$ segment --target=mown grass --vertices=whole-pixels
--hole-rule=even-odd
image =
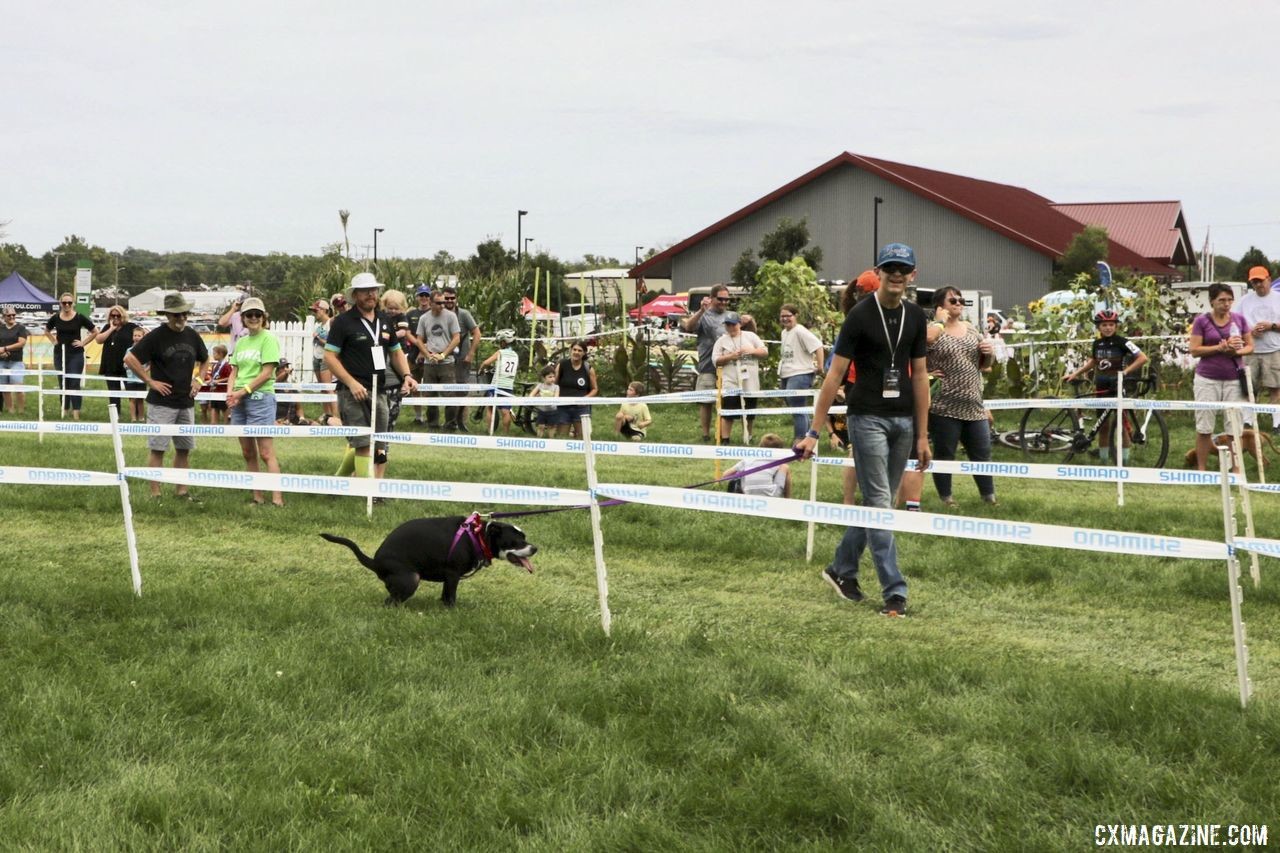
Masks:
[[[286,510],[249,507],[244,492],[201,489],[202,505],[150,499],[133,484],[144,592],[131,593],[117,490],[4,486],[7,556],[0,578],[0,731],[0,837],[8,848],[156,849],[283,848],[580,849],[1078,849],[1092,843],[1095,823],[1269,822],[1279,810],[1280,670],[1275,561],[1263,562],[1263,588],[1244,587],[1255,695],[1247,712],[1237,706],[1224,565],[903,536],[901,558],[912,587],[910,620],[882,620],[869,604],[841,603],[817,577],[841,530],[820,526],[814,564],[804,563],[804,529],[789,522],[629,506],[604,511],[614,628],[610,638],[599,630],[588,514],[539,515],[522,524],[541,548],[533,576],[495,565],[462,585],[457,609],[445,611],[432,584],[402,609],[384,609],[378,581],[316,532],[339,529],[371,550],[402,519],[474,508],[400,501],[378,508],[371,523],[357,500],[290,494]],[[967,514],[1221,538],[1217,490],[1129,486],[1118,510],[1113,486],[1000,480],[1001,506],[983,507],[965,478],[955,488]],[[569,456],[394,447],[392,476],[583,487],[582,460]],[[111,470],[111,450],[103,438],[0,434],[0,462]],[[602,458],[600,479],[679,485],[709,476],[709,463]],[[280,441],[285,471],[331,472],[341,450],[339,441]],[[196,467],[240,468],[234,441],[199,439]],[[695,415],[662,411],[657,439],[692,439]],[[1263,494],[1253,501],[1261,535],[1280,529],[1280,503]],[[823,470],[820,497],[838,500],[838,475]],[[127,440],[130,463],[146,459],[142,439]],[[796,466],[797,489],[807,495],[807,466]]]

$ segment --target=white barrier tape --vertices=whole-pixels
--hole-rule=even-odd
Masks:
[[[1076,481],[1162,485],[1220,485],[1221,476],[1218,472],[1177,469],[1138,468],[1100,465],[1046,464],[1038,463],[951,461],[933,460],[926,473],[986,476],[1044,480]],[[817,457],[818,464],[839,467],[854,467],[854,459],[847,457]],[[908,460],[905,470],[912,471],[918,470],[916,460]],[[1232,485],[1240,485],[1240,477],[1231,473],[1229,481]]]
[[[509,400],[523,400],[525,405],[548,406],[609,406],[640,402],[652,405],[698,402],[709,403],[715,400],[715,391],[681,392],[677,394],[636,397],[510,397]],[[400,404],[417,407],[430,406],[468,406],[485,405],[484,401],[491,399],[486,397],[403,397]]]
[[[440,383],[439,383],[420,383],[417,387],[419,391],[442,392],[452,392],[456,391],[467,392],[481,392],[496,388],[493,384]]]
[[[722,397],[736,397],[760,399],[773,398],[785,398],[801,396],[808,396],[815,397],[822,389],[813,388],[789,390],[784,389],[753,391],[742,391],[734,389],[722,391]]]
[[[814,406],[803,406],[801,407],[785,407],[762,409],[722,409],[720,413],[721,417],[760,417],[805,414],[813,415]],[[828,410],[828,414],[834,415],[847,414],[847,406],[832,405]]]
[[[29,376],[36,377],[60,375],[58,371],[51,371],[32,368],[25,368],[20,370],[0,370],[0,376]]]
[[[1014,343],[1004,343],[1006,347],[1013,349],[1030,347],[1071,346],[1090,347],[1096,338],[1089,339],[1041,341],[1040,340]],[[1165,335],[1163,336],[1141,336],[1127,338],[1132,341],[1165,340],[1174,340],[1187,342],[1189,338],[1185,335]],[[1001,336],[1012,334],[1017,335],[1030,335],[1047,334],[1046,330],[1001,330]]]
[[[147,424],[125,423],[119,425],[119,432],[124,435],[169,436],[284,437],[306,438],[315,437],[346,437],[371,434],[371,428],[350,426],[310,426],[276,425],[245,426],[194,424]],[[17,432],[110,435],[113,427],[107,423],[76,421],[38,422],[34,421],[0,421],[0,432]]]
[[[98,486],[119,486],[118,474],[92,471],[52,468],[30,467],[0,466],[0,482],[8,484]]]
[[[587,491],[523,485],[461,483],[399,479],[378,479],[324,475],[256,473],[212,470],[137,467],[123,469],[126,477],[176,485],[313,494],[396,498],[416,500],[457,502],[480,506],[494,505],[581,506],[590,501]]]
[[[444,447],[455,447],[561,453],[583,453],[585,449],[583,441],[517,436],[393,432],[375,434],[374,439],[379,442]],[[721,446],[641,443],[626,441],[592,441],[592,448],[596,453],[614,456],[697,459],[720,459],[724,460],[755,459],[761,460],[792,457],[793,453],[787,449],[740,446]]]
[[[1089,551],[1189,559],[1224,560],[1228,557],[1226,543],[1178,537],[919,512],[910,512],[794,499],[776,498],[634,484],[600,484],[596,490],[599,496],[622,499],[633,503],[789,520],[871,528],[899,532]]]
[[[1246,488],[1250,491],[1280,493],[1280,484],[1247,484]],[[1232,475],[1232,481],[1235,482],[1235,475]]]
[[[81,389],[67,390],[55,388],[40,390],[43,395],[56,397],[67,396],[101,398],[145,399],[149,393],[144,390],[122,390],[118,391]],[[337,401],[336,394],[285,394],[275,394],[276,403],[324,403]],[[226,392],[199,392],[194,398],[197,402],[216,401],[225,401],[227,396]]]
[[[277,390],[288,391],[323,391],[328,392],[336,390],[336,383],[312,382],[313,383],[297,382],[289,382],[285,383],[277,382],[275,386]]]
[[[1280,414],[1280,406],[1242,402],[1201,402],[1181,400],[1157,400],[1138,398],[1125,398],[1123,408],[1133,410],[1154,410],[1158,411],[1175,410],[1206,410],[1217,411],[1233,409],[1271,414]],[[1037,398],[992,400],[984,401],[984,407],[990,410],[1029,409],[1116,409],[1116,397],[1083,397],[1079,398]]]
[[[1235,549],[1280,558],[1280,540],[1250,538],[1234,538],[1232,543]]]

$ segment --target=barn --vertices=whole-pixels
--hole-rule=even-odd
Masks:
[[[1054,262],[1086,224],[1109,224],[1109,261],[1114,269],[1131,269],[1171,281],[1182,278],[1175,265],[1195,263],[1188,232],[1179,202],[1060,205],[1028,189],[845,152],[632,268],[631,278],[671,278],[674,292],[729,280],[730,269],[745,248],[757,248],[763,236],[774,229],[781,218],[807,219],[812,243],[823,248],[822,278],[850,280],[873,263],[875,246],[897,240],[914,246],[919,260],[918,286],[931,288],[950,283],[966,290],[990,290],[999,306],[1028,303],[1049,291]],[[1139,248],[1119,241],[1120,235],[1142,235]]]

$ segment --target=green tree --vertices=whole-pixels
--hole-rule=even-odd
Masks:
[[[840,317],[833,307],[826,288],[818,283],[815,271],[798,255],[784,263],[768,259],[760,268],[755,285],[743,301],[742,310],[755,318],[758,334],[765,339],[778,339],[781,331],[778,322],[779,308],[789,302],[797,307],[799,321],[824,340],[832,340]]]
[[[1082,274],[1088,274],[1088,287],[1097,288],[1100,284],[1097,268],[1097,262],[1107,260],[1109,249],[1109,241],[1106,229],[1100,226],[1086,226],[1082,231],[1074,236],[1064,252],[1057,260],[1052,278],[1054,289],[1065,289],[1078,282],[1076,278]]]
[[[515,251],[506,249],[497,238],[490,238],[477,245],[476,252],[468,259],[467,264],[469,277],[478,278],[493,278],[501,275],[505,272],[516,267]]]
[[[783,216],[774,229],[762,237],[759,249],[759,262],[751,248],[744,249],[730,271],[730,281],[739,286],[750,288],[756,284],[761,262],[773,261],[783,265],[798,256],[815,272],[821,268],[823,253],[820,246],[809,246],[810,237],[806,216],[797,222]]]
[[[1248,251],[1245,252],[1237,263],[1234,271],[1235,275],[1242,279],[1248,274],[1248,270],[1255,266],[1262,266],[1271,271],[1271,263],[1265,254],[1256,247],[1251,245]],[[1224,280],[1221,275],[1219,275],[1219,280]]]
[[[762,261],[775,261],[779,263],[785,263],[797,256],[802,257],[808,266],[815,272],[820,271],[823,252],[819,246],[809,246],[810,236],[806,216],[795,222],[787,217],[782,217],[774,230],[763,237],[760,244],[759,255]]]
[[[752,249],[748,248],[743,250],[733,267],[730,274],[731,283],[740,287],[749,288],[754,286],[760,266],[756,259]]]

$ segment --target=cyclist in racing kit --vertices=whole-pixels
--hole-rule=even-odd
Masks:
[[[1077,370],[1064,376],[1065,381],[1071,382],[1090,370],[1095,372],[1096,396],[1116,396],[1120,377],[1129,375],[1141,369],[1149,360],[1137,345],[1117,333],[1119,315],[1114,310],[1104,309],[1095,313],[1094,320],[1099,336],[1092,344],[1091,357]],[[1105,422],[1099,432],[1100,459],[1105,463],[1110,462],[1110,444],[1115,428],[1109,422],[1112,415],[1109,411],[1104,417]],[[1123,443],[1128,447],[1129,439],[1125,434]]]

